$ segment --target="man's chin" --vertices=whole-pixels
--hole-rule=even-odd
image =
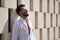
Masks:
[[[28,17],[30,15],[25,15],[25,17]]]
[[[30,15],[23,15],[24,17],[28,17]]]

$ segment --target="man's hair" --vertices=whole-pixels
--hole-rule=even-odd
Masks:
[[[20,15],[19,12],[20,10],[21,12],[21,8],[26,6],[23,4],[21,4],[17,6],[16,11],[17,14]]]

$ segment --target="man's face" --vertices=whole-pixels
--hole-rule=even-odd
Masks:
[[[28,13],[27,9],[24,7],[22,7],[21,10],[21,15],[25,17],[29,16]]]

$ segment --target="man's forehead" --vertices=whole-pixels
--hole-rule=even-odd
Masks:
[[[26,7],[22,7],[24,9],[28,9]]]

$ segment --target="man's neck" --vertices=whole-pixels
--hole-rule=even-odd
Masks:
[[[28,18],[26,17],[20,17],[25,20]]]

